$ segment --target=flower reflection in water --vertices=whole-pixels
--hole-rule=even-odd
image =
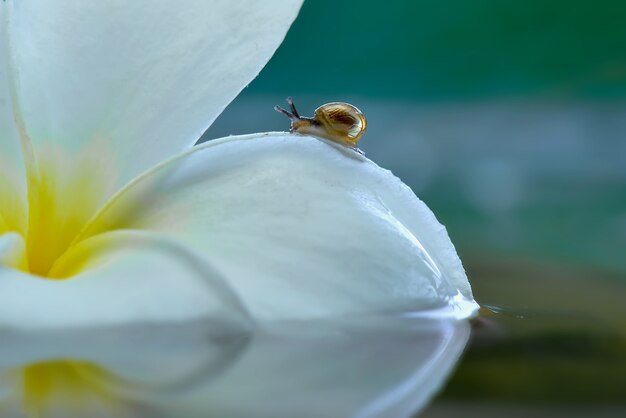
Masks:
[[[46,411],[54,408],[55,404],[66,405],[66,409],[76,412],[81,411],[88,414],[91,405],[105,404],[110,405],[115,405],[115,397],[100,383],[107,380],[107,372],[98,366],[90,363],[68,360],[52,360],[31,364],[23,368],[22,375],[22,386],[24,401],[24,410],[27,416],[38,416],[45,415]]]
[[[203,417],[207,416],[236,417],[346,416],[373,417],[407,416],[421,408],[441,385],[459,357],[469,335],[469,325],[465,321],[377,316],[332,320],[277,322],[252,332],[222,324],[193,323],[175,326],[131,327],[120,329],[74,331],[50,335],[13,333],[1,336],[4,342],[0,354],[2,384],[0,410],[3,417],[65,417],[70,416],[109,417]]]

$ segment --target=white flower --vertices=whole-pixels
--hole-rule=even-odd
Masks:
[[[350,151],[313,138],[280,133],[268,133],[220,139],[192,148],[193,144],[232,99],[258,73],[280,43],[300,6],[300,0],[205,0],[155,1],[9,0],[0,5],[0,329],[27,330],[146,323],[166,323],[214,317],[230,320],[250,318],[261,321],[364,313],[437,310],[436,315],[472,316],[476,309],[467,278],[448,235],[429,210],[404,184],[387,171]]]

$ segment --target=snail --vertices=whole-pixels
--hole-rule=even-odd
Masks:
[[[366,118],[359,109],[352,105],[347,103],[337,102],[328,103],[321,106],[316,109],[312,118],[304,117],[300,116],[290,96],[286,100],[290,107],[290,112],[278,106],[274,106],[276,111],[285,115],[291,120],[291,125],[290,132],[294,132],[302,134],[306,134],[321,138],[327,139],[353,149],[358,152],[363,153],[358,149],[357,144],[365,131],[367,126]]]

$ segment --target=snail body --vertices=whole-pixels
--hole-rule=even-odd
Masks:
[[[302,134],[309,135],[330,140],[356,150],[358,150],[357,145],[366,129],[367,125],[366,119],[362,112],[354,106],[348,103],[336,102],[328,103],[321,106],[316,109],[312,118],[304,117],[299,115],[291,98],[286,100],[290,106],[291,112],[290,112],[276,105],[275,110],[287,116],[291,121],[291,127],[290,131]]]

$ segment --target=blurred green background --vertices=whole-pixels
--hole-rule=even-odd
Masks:
[[[267,130],[286,130],[289,122],[272,110],[273,104],[284,104],[285,96],[293,96],[304,115],[326,101],[351,101],[367,114],[370,128],[361,145],[370,157],[396,173],[424,199],[448,228],[460,250],[476,256],[489,252],[600,268],[622,273],[626,272],[626,54],[626,1],[564,1],[430,0],[377,2],[372,0],[352,1],[308,0],[274,59],[206,134],[205,138]]]
[[[424,0],[354,1],[306,0],[299,19],[293,27],[281,49],[251,89],[256,93],[274,93],[278,90],[324,94],[361,94],[374,97],[427,101],[539,96],[573,98],[618,98],[626,95],[626,3],[618,0],[583,1],[579,0]]]
[[[448,402],[504,401],[527,405],[536,403],[622,405],[626,402],[626,129],[626,1],[527,0],[391,0],[384,2],[369,0],[308,0],[280,49],[264,70],[204,135],[204,140],[232,134],[288,129],[288,121],[271,109],[292,95],[302,114],[311,114],[316,107],[329,101],[349,101],[367,115],[369,126],[360,146],[370,158],[397,174],[431,207],[441,222],[446,225],[466,267],[479,303],[496,305],[498,313],[486,318],[442,398],[425,415],[446,416]],[[573,408],[563,416],[588,416],[584,409]],[[594,416],[604,416],[601,409],[593,408]]]

